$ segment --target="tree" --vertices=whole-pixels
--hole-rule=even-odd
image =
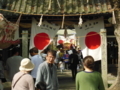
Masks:
[[[114,27],[115,29],[114,33],[116,37],[116,39],[118,43],[118,68],[116,81],[114,83],[108,90],[120,90],[120,9],[119,11],[120,4],[120,0],[113,0],[114,6],[115,9],[117,9],[119,10],[115,10],[116,21],[116,23]]]

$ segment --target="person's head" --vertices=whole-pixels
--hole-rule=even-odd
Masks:
[[[37,90],[46,90],[46,83],[42,82],[39,82],[36,86]]]
[[[64,53],[64,50],[62,49],[59,50],[61,51],[59,52]]]
[[[37,54],[38,54],[38,49],[35,47],[31,49],[30,48],[29,52],[31,56],[33,56]]]
[[[78,50],[77,52],[78,54],[81,53],[81,50]]]
[[[40,53],[48,54],[47,53],[47,51],[49,50],[45,49]]]
[[[78,52],[74,49],[72,50],[73,54],[76,54]]]
[[[56,56],[56,52],[53,50],[51,50],[47,52],[46,61],[51,64],[53,64]]]
[[[94,64],[95,66],[94,59],[92,56],[86,56],[83,60],[83,62],[84,68],[88,68],[89,69],[94,70]]]
[[[12,49],[12,55],[19,55],[19,48],[16,47]]]
[[[34,66],[34,64],[29,60],[31,59],[25,58],[23,59],[22,59],[19,69],[20,71],[24,71],[29,72],[29,71],[33,70]]]
[[[77,50],[79,50],[77,51],[81,50],[80,46]]]

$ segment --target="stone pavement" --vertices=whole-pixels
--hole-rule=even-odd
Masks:
[[[59,69],[58,71],[57,69],[58,74],[59,86],[59,90],[75,90],[75,82],[72,78],[71,71],[69,70],[64,70],[62,74]],[[108,84],[111,84],[115,81],[116,77],[111,74],[108,74]],[[79,71],[78,70],[78,72],[79,72]]]
[[[108,79],[108,84],[110,84],[114,83],[115,79],[116,81],[116,76],[111,74],[110,72],[107,76],[109,77],[107,77]]]
[[[72,78],[71,71],[69,70],[64,70],[62,74],[59,69],[58,72],[58,76],[59,86],[59,90],[75,90],[75,82]]]

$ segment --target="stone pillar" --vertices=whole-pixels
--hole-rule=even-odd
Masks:
[[[101,29],[100,31],[101,39],[101,55],[102,53],[101,57],[102,55],[101,64],[101,68],[103,81],[105,88],[107,90],[108,86],[107,77],[107,44],[106,31],[105,29]]]
[[[22,57],[27,58],[28,56],[28,31],[22,31]]]

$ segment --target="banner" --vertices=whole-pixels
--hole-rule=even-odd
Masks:
[[[61,26],[57,26],[53,24],[51,24],[46,21],[42,22],[42,25],[40,27],[36,25],[38,25],[38,23],[33,17],[32,22],[31,34],[30,41],[30,49],[34,47],[38,48],[40,51],[45,49],[50,43],[55,36],[60,27]]]
[[[77,33],[77,37],[79,38],[80,47],[82,51],[83,54],[83,58],[84,57],[88,55],[94,56],[92,57],[96,60],[101,60],[101,38],[99,32],[100,34],[100,29],[103,29],[104,28],[104,24],[103,17],[102,17],[94,20],[89,20],[84,23],[83,23],[82,27],[78,27],[77,25],[74,25],[75,28]]]

